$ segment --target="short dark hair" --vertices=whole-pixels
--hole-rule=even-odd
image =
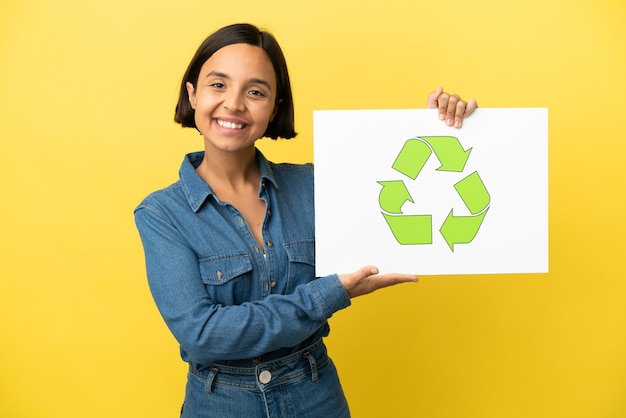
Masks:
[[[277,85],[277,93],[275,106],[278,106],[276,115],[269,124],[263,136],[275,139],[279,137],[289,139],[296,136],[294,125],[294,111],[291,87],[285,57],[278,43],[271,33],[261,30],[253,25],[244,23],[226,26],[218,30],[205,39],[196,52],[185,73],[181,84],[179,97],[174,119],[184,127],[192,127],[197,129],[194,117],[195,111],[190,105],[186,83],[190,82],[196,88],[202,66],[213,54],[223,47],[234,44],[244,43],[262,48],[268,56],[273,66],[276,75]]]

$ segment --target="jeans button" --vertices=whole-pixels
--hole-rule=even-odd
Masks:
[[[267,370],[263,370],[259,375],[259,380],[262,384],[266,384],[270,382],[272,378],[272,376],[271,372]]]

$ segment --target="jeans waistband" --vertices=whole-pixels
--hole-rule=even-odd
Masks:
[[[265,362],[261,362],[251,367],[242,367],[234,366],[232,361],[227,364],[213,363],[208,369],[200,371],[196,369],[190,364],[190,374],[206,381],[205,388],[210,393],[214,385],[222,385],[249,390],[259,390],[263,391],[275,386],[310,375],[312,381],[318,381],[318,369],[322,368],[328,361],[326,348],[321,339],[301,350],[280,358]],[[245,361],[249,364],[249,360]]]

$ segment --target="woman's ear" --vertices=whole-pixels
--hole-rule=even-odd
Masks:
[[[192,83],[190,82],[186,82],[186,87],[187,89],[189,102],[193,110],[197,109],[196,108],[196,100],[195,89]]]

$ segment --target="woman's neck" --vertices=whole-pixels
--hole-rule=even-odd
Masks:
[[[260,170],[256,156],[256,147],[246,150],[242,150],[235,152],[215,152],[215,150],[205,149],[204,159],[196,169],[197,173],[213,188],[228,188],[234,191],[251,184],[258,185],[260,177]]]

